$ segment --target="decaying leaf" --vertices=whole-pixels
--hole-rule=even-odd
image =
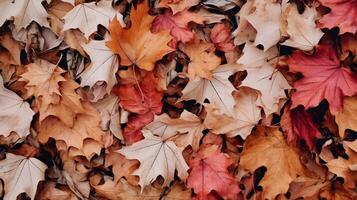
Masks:
[[[24,192],[33,199],[36,193],[37,185],[39,181],[44,180],[45,173],[47,166],[36,158],[28,158],[9,153],[7,153],[5,159],[0,161],[0,178],[4,181],[5,185],[5,194],[4,199],[15,199],[20,193]]]
[[[143,130],[145,139],[131,145],[123,148],[119,152],[129,159],[136,159],[140,161],[140,167],[132,174],[139,176],[140,179],[139,184],[143,192],[144,187],[155,181],[160,174],[165,180],[163,186],[167,185],[173,180],[175,171],[176,169],[178,173],[178,177],[185,181],[187,174],[188,167],[182,155],[182,150],[177,147],[174,142],[170,140],[169,135],[165,134],[157,136],[152,133],[151,131]]]

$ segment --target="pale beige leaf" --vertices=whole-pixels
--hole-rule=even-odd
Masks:
[[[239,23],[237,28],[232,34],[234,37],[234,44],[236,45],[240,45],[250,41],[253,41],[256,36],[257,32],[254,28],[248,21],[246,17],[250,14],[253,7],[253,5],[254,1],[247,1],[241,8],[239,12],[236,14],[237,22],[239,19]]]
[[[91,88],[97,81],[105,81],[107,84],[106,90],[108,94],[109,94],[114,85],[117,83],[116,77],[115,75],[117,71],[119,66],[117,57],[106,45],[104,40],[99,41],[95,40],[91,40],[88,44],[84,44],[83,47],[91,59],[91,63],[80,76],[82,78],[81,83],[81,87],[89,85]]]
[[[254,0],[254,12],[245,17],[251,25],[256,29],[257,33],[255,38],[254,45],[256,46],[260,44],[263,45],[265,51],[279,42],[281,34],[280,31],[281,9],[281,5],[279,3],[275,3],[271,0]]]
[[[250,68],[256,68],[261,67],[269,62],[279,55],[278,49],[275,47],[270,48],[266,51],[261,50],[257,48],[250,42],[246,42],[243,50],[243,54],[237,61],[237,63],[243,65],[245,69]]]
[[[129,146],[124,147],[120,150],[118,152],[122,154],[129,159],[136,159],[140,161],[140,167],[132,174],[140,177],[139,185],[141,186],[141,190],[143,191],[144,187],[152,183],[160,174],[164,179],[163,186],[166,186],[174,179],[175,169],[177,169],[177,175],[184,181],[188,175],[187,171],[189,167],[186,163],[182,155],[182,150],[177,147],[173,141],[169,140],[166,134],[161,137],[155,136],[151,131],[147,130],[143,130],[143,132],[145,139],[142,140]]]
[[[113,134],[115,136],[119,139],[123,140],[122,132],[120,124],[121,118],[119,107],[119,100],[118,96],[110,95],[105,98],[93,104],[99,112],[101,116],[101,126],[102,130],[110,130]]]
[[[116,12],[110,5],[102,3],[103,4],[97,4],[94,2],[89,3],[83,3],[76,6],[69,12],[63,17],[65,23],[63,27],[63,32],[70,29],[74,29],[79,28],[84,34],[87,39],[92,33],[96,32],[97,28],[99,24],[107,28],[109,24],[110,20],[116,16],[122,21],[122,17],[120,13]]]
[[[284,45],[294,47],[301,50],[306,51],[312,50],[316,46],[323,35],[323,32],[317,27],[315,23],[317,16],[317,12],[315,8],[311,8],[306,6],[304,12],[300,15],[295,4],[289,4],[289,5],[284,12],[286,12],[287,19],[287,32],[290,38],[281,44]]]
[[[48,14],[42,4],[42,0],[15,0],[13,4],[13,6],[10,11],[9,9],[7,12],[13,12],[14,14],[14,23],[17,30],[20,30],[21,28],[25,28],[33,21],[37,22],[38,24],[42,26],[49,27],[49,24],[47,20]]]
[[[288,83],[284,76],[276,69],[268,64],[266,64],[259,68],[250,68],[246,69],[248,74],[246,78],[242,82],[241,86],[246,86],[258,90],[261,94],[261,103],[265,113],[268,115],[272,113],[278,112],[279,108],[279,100],[287,97],[286,96],[284,90],[292,88]]]
[[[234,97],[233,99],[232,93],[235,89],[231,82],[227,79],[238,70],[238,66],[234,64],[225,64],[227,65],[222,65],[215,69],[212,73],[212,79],[205,79],[197,77],[189,82],[186,86],[182,92],[183,94],[180,100],[188,100],[193,99],[202,104],[206,98],[212,103],[216,104],[222,112],[233,116],[233,109],[235,102]]]
[[[227,136],[232,137],[239,135],[244,139],[251,133],[251,131],[257,124],[261,118],[260,111],[262,110],[257,106],[258,94],[254,90],[247,88],[240,88],[240,90],[235,93],[235,105],[233,110],[234,114],[232,117],[222,113],[212,105],[207,105],[206,107],[207,115],[204,122],[205,126],[210,129],[213,133],[220,134],[227,134]]]
[[[10,90],[6,89],[3,85],[3,80],[0,75],[0,111],[1,109],[0,116],[0,134],[6,137],[13,131],[17,133],[21,137],[26,137],[29,133],[30,127],[33,116],[35,113],[31,110],[30,105],[15,93]]]
[[[44,180],[45,172],[47,166],[43,163],[35,158],[27,158],[23,156],[19,156],[11,153],[6,153],[6,159],[0,161],[0,176],[3,180],[5,184],[5,193],[4,200],[14,200],[20,193],[25,192],[33,200],[37,189],[37,185],[39,181]]]
[[[180,118],[175,119],[171,118],[165,113],[159,116],[156,116],[154,121],[144,128],[151,131],[155,135],[161,136],[165,135],[165,137],[172,137],[171,140],[175,142],[175,144],[179,147],[185,148],[186,146],[191,145],[194,151],[198,150],[200,140],[203,136],[202,132],[204,128],[203,124],[200,118],[192,113],[185,110],[181,113]]]

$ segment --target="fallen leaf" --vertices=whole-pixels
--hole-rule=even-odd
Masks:
[[[212,103],[218,106],[221,112],[229,114],[229,115],[233,115],[233,109],[235,102],[234,97],[233,99],[232,93],[235,89],[231,82],[228,79],[232,74],[238,70],[237,65],[233,64],[225,64],[227,65],[222,65],[213,71],[212,70],[212,75],[211,79],[206,79],[198,77],[198,76],[194,79],[190,81],[186,86],[182,92],[183,94],[180,100],[188,100],[193,99],[200,103],[204,103],[205,99],[208,99]]]
[[[338,34],[342,34],[348,32],[355,34],[357,30],[357,2],[353,0],[321,0],[318,2],[321,2],[323,6],[325,6],[331,9],[329,13],[325,15],[319,20],[319,24],[321,28],[326,28],[331,29],[335,27],[339,27],[340,29],[340,33]]]
[[[6,159],[0,161],[0,175],[3,180],[5,184],[4,188],[5,192],[4,199],[15,199],[21,193],[25,192],[32,199],[34,199],[36,193],[37,187],[38,182],[45,179],[45,173],[47,166],[36,158],[28,158],[9,153],[6,154]]]
[[[300,51],[295,51],[292,56],[287,59],[286,61],[291,71],[296,72],[301,72],[304,77],[300,80],[294,83],[294,87],[297,91],[292,96],[292,109],[302,104],[307,109],[315,107],[325,98],[329,103],[329,107],[332,114],[335,114],[343,108],[343,96],[351,96],[357,93],[357,77],[351,73],[349,69],[345,68],[338,60],[334,46],[328,45],[319,45],[314,55],[307,55]]]
[[[16,29],[19,30],[23,28],[26,28],[33,20],[42,26],[49,27],[49,24],[47,20],[48,14],[42,4],[42,0],[20,0],[22,1],[17,1],[11,2],[12,6],[11,5],[7,11],[8,13],[9,11],[13,12],[14,22]]]
[[[198,5],[200,1],[198,0],[160,0],[158,6],[161,7],[170,7],[174,15],[175,14],[178,12],[186,10],[192,6]]]
[[[240,166],[244,169],[246,169],[253,173],[258,168],[262,166],[266,166],[266,172],[259,184],[263,187],[262,198],[273,199],[279,194],[286,193],[291,182],[300,175],[304,174],[303,166],[300,161],[299,155],[296,149],[290,146],[286,143],[282,133],[275,127],[270,128],[261,126],[258,126],[256,130],[252,134],[248,136],[244,144],[243,151],[240,160]]]
[[[144,187],[155,181],[160,174],[164,179],[163,186],[167,186],[174,178],[175,169],[177,169],[178,175],[182,180],[185,180],[188,174],[187,173],[188,167],[182,155],[182,150],[177,147],[174,142],[170,140],[167,135],[155,136],[152,132],[147,130],[143,130],[144,135],[145,139],[133,144],[133,145],[124,147],[120,150],[118,152],[122,154],[129,159],[135,159],[140,161],[140,167],[132,174],[140,177],[139,185],[141,186],[141,191],[143,191]]]
[[[211,41],[215,44],[215,47],[219,50],[226,52],[229,52],[234,50],[234,45],[232,41],[231,40],[231,34],[230,29],[226,24],[222,24],[220,23],[214,26],[211,32],[210,37]]]
[[[201,149],[189,162],[191,170],[189,176],[187,180],[187,186],[193,189],[197,195],[197,199],[210,199],[208,196],[213,189],[215,191],[225,199],[238,199],[238,194],[240,191],[238,184],[234,179],[229,173],[227,168],[232,164],[228,156],[220,152],[218,146],[213,145],[206,148]]]
[[[283,75],[277,69],[273,67],[269,64],[265,64],[259,68],[245,68],[248,74],[246,78],[242,82],[241,86],[245,86],[250,88],[255,89],[261,93],[261,103],[265,113],[268,115],[272,113],[278,112],[279,108],[279,104],[280,100],[286,98],[285,89],[291,89],[291,87]]]
[[[318,129],[318,125],[314,122],[312,116],[307,112],[306,112],[302,106],[289,110],[291,109],[288,107],[285,108],[280,123],[282,128],[287,134],[287,139],[288,143],[292,144],[296,143],[298,139],[303,139],[311,151],[315,146],[315,140],[321,136],[321,134]]]
[[[258,123],[261,118],[260,109],[257,105],[258,95],[255,91],[248,88],[240,88],[240,90],[233,95],[235,99],[235,104],[233,109],[234,115],[232,116],[227,116],[226,114],[222,113],[218,109],[213,106],[207,105],[205,107],[207,114],[204,123],[205,126],[210,129],[211,132],[218,134],[225,134],[229,137],[234,137],[240,135],[244,139],[250,134],[252,130]]]
[[[317,17],[317,13],[315,8],[306,7],[303,13],[299,15],[297,8],[294,4],[290,4],[285,10],[287,17],[286,22],[287,20],[287,28],[286,30],[290,38],[283,43],[280,44],[284,45],[294,47],[304,51],[309,51],[313,49],[318,43],[323,35],[322,31],[316,27],[315,21]]]
[[[105,81],[107,84],[106,88],[106,92],[109,94],[113,87],[117,82],[115,73],[118,71],[118,60],[116,55],[112,53],[112,51],[105,45],[106,41],[104,40],[99,41],[95,40],[91,40],[88,44],[84,44],[83,47],[91,59],[91,63],[80,76],[82,78],[81,82],[81,86],[88,86],[93,87],[94,84],[99,81]]]
[[[115,17],[116,20],[120,20],[122,25],[123,23],[121,14],[115,11],[110,5],[104,1],[97,3],[93,2],[89,3],[81,3],[76,6],[63,17],[65,21],[62,31],[73,29],[78,29],[82,31],[87,39],[88,39],[91,34],[97,31],[97,26],[102,25],[107,28],[108,28],[110,20],[111,20]]]
[[[190,145],[194,151],[198,150],[200,141],[203,135],[202,132],[205,128],[200,118],[194,114],[185,110],[181,113],[180,118],[175,119],[171,118],[166,114],[163,114],[159,116],[156,116],[154,121],[144,128],[150,130],[153,134],[158,135],[164,135],[168,137],[172,137],[171,140],[175,142],[178,147],[186,148],[185,147]]]
[[[346,137],[345,136],[345,130],[348,129],[352,130],[357,131],[356,115],[355,114],[357,111],[357,97],[355,96],[353,97],[345,97],[343,101],[343,104],[344,106],[342,110],[336,114],[335,119],[339,129],[338,128],[339,136],[342,138]]]
[[[152,112],[154,114],[158,114],[161,112],[162,104],[161,100],[163,96],[163,92],[157,89],[156,86],[157,81],[153,73],[147,73],[143,80],[139,86],[135,85],[122,85],[115,89],[114,88],[114,92],[119,98],[121,107],[131,112],[139,114],[144,114],[148,112]]]
[[[212,71],[217,68],[220,64],[221,63],[221,59],[213,53],[215,49],[213,43],[207,43],[203,42],[198,39],[194,39],[196,40],[192,43],[185,44],[180,46],[180,48],[190,59],[190,61],[188,65],[188,76],[191,80],[195,79],[196,75],[202,78],[211,79],[212,77]]]
[[[12,131],[16,132],[20,137],[25,137],[30,134],[30,130],[31,122],[35,113],[35,112],[31,110],[30,105],[15,93],[10,90],[6,89],[3,84],[3,80],[0,75],[0,111],[1,109],[0,118],[1,118],[0,123],[0,134],[5,136],[5,137],[9,136]]]
[[[131,9],[131,27],[128,29],[123,29],[116,18],[111,21],[108,29],[109,29],[112,40],[106,43],[109,48],[116,54],[119,54],[120,58],[120,64],[126,66],[135,65],[142,69],[149,71],[153,70],[156,61],[160,60],[164,55],[175,50],[166,45],[172,38],[169,33],[169,31],[161,31],[155,34],[151,33],[150,29],[154,18],[148,14],[149,9],[147,0],[138,5],[136,9]]]
[[[177,13],[174,16],[170,10],[165,10],[164,14],[159,15],[155,17],[154,22],[153,20],[151,30],[153,33],[157,33],[163,30],[170,30],[170,34],[175,38],[176,38],[177,42],[181,41],[184,43],[186,43],[194,39],[194,34],[188,27],[188,23],[192,21],[198,24],[202,24],[204,20],[199,14],[185,10]]]
[[[272,1],[267,1],[255,0],[253,4],[253,12],[245,17],[250,24],[255,28],[257,33],[254,42],[255,47],[260,44],[263,45],[265,51],[267,50],[279,42],[281,36],[280,29],[281,7],[280,3],[275,3]]]

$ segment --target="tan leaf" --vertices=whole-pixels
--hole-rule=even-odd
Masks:
[[[60,0],[52,0],[50,4],[48,5],[47,10],[50,23],[51,30],[57,35],[59,36],[63,34],[62,30],[63,28],[64,23],[62,19],[69,11],[73,9],[73,5],[70,4]]]
[[[114,175],[114,181],[116,182],[120,181],[121,178],[125,176],[126,180],[130,181],[130,179],[134,179],[132,175],[131,175],[134,171],[138,165],[140,163],[136,160],[129,160],[127,159],[122,155],[118,153],[114,152],[108,152],[105,157],[105,162],[104,166],[107,167],[112,166],[112,170]]]
[[[279,42],[281,36],[280,31],[281,7],[280,3],[276,3],[272,0],[254,0],[253,6],[252,13],[245,17],[250,24],[256,29],[257,33],[255,38],[254,45],[256,46],[260,44],[263,45],[265,51]]]
[[[83,34],[80,30],[74,29],[69,29],[71,30],[64,31],[64,41],[68,44],[70,48],[77,50],[82,56],[86,56],[85,52],[82,46],[83,43],[84,45],[87,41]]]
[[[256,130],[252,134],[248,136],[246,141],[245,141],[243,150],[240,161],[240,166],[252,172],[261,166],[265,166],[267,170],[259,184],[263,187],[263,198],[274,199],[279,194],[287,192],[289,185],[298,175],[304,175],[303,166],[300,161],[299,155],[296,149],[290,146],[286,143],[282,132],[279,131],[278,128],[271,128],[260,126],[258,126]]]
[[[348,157],[347,159],[345,158],[339,157],[335,159],[328,160],[326,166],[328,167],[329,171],[335,174],[340,177],[344,178],[344,183],[347,187],[352,188],[350,189],[355,188],[356,183],[355,182],[357,178],[357,172],[354,168],[354,167],[357,163],[357,152],[354,151],[346,145],[344,145]],[[353,142],[357,144],[357,141]]]
[[[103,40],[99,41],[95,40],[91,40],[88,44],[84,44],[83,47],[89,56],[91,60],[91,64],[86,68],[84,72],[80,74],[81,79],[81,87],[89,85],[91,87],[99,81],[103,81],[107,83],[106,92],[109,94],[113,87],[117,82],[115,74],[118,70],[118,61],[117,57],[105,44],[106,41]]]
[[[220,64],[221,63],[221,59],[213,53],[215,49],[214,44],[210,43],[205,43],[197,39],[192,43],[182,44],[179,48],[184,52],[185,52],[190,59],[190,63],[188,65],[188,76],[192,81],[196,76],[196,75],[202,78],[211,79],[212,77],[212,71],[217,68]]]
[[[148,71],[153,71],[155,64],[155,62],[161,59],[166,54],[175,50],[166,45],[172,38],[170,35],[168,30],[153,34],[150,30],[154,17],[148,14],[149,9],[147,0],[144,2],[138,5],[136,10],[133,8],[130,15],[131,19],[131,27],[127,29],[122,28],[117,19],[112,20],[109,26],[109,29],[112,40],[106,43],[107,45],[112,51],[120,56],[120,65],[129,66],[133,64]]]
[[[268,114],[274,113],[279,111],[279,103],[280,99],[286,98],[284,89],[290,89],[291,87],[283,75],[276,69],[268,64],[266,64],[259,68],[250,68],[246,69],[248,74],[246,78],[242,82],[241,86],[246,86],[258,90],[261,94],[261,104],[264,109],[265,114],[270,115]]]
[[[199,4],[200,1],[198,0],[177,0],[160,0],[158,6],[161,7],[170,7],[173,12],[173,14],[177,14],[175,13],[182,11],[198,4]]]
[[[129,146],[124,147],[120,150],[118,152],[122,154],[129,159],[136,159],[140,161],[140,167],[132,174],[140,177],[139,185],[141,186],[141,190],[143,191],[144,187],[155,181],[160,174],[164,179],[163,186],[167,186],[174,178],[175,171],[177,168],[178,176],[184,181],[188,175],[187,171],[189,167],[187,165],[182,155],[182,150],[177,147],[173,141],[169,140],[168,135],[156,136],[150,131],[146,130],[142,130],[144,137],[146,138]]]
[[[6,89],[3,84],[3,80],[0,75],[0,111],[1,109],[0,116],[0,134],[6,137],[13,131],[17,133],[21,137],[26,137],[30,132],[30,127],[33,116],[35,113],[31,110],[30,105],[15,93],[10,90]]]
[[[295,4],[288,4],[289,6],[284,10],[286,17],[287,23],[287,32],[290,37],[282,45],[294,47],[304,51],[308,51],[313,49],[318,43],[320,39],[323,35],[323,32],[317,27],[315,23],[317,16],[317,12],[315,8],[311,8],[306,6],[304,12],[300,15]]]
[[[93,33],[97,31],[97,25],[102,25],[107,28],[108,28],[109,23],[115,16],[122,21],[122,17],[120,13],[116,12],[109,4],[104,1],[100,2],[102,3],[97,3],[93,2],[89,3],[83,3],[76,6],[69,12],[63,17],[65,23],[63,27],[63,31],[71,29],[78,29],[82,31],[87,39]]]
[[[339,129],[339,136],[342,138],[346,137],[345,136],[345,130],[348,129],[352,130],[357,131],[357,115],[356,117],[357,109],[357,96],[353,96],[355,97],[345,97],[344,99],[343,106],[343,110],[342,110],[336,114],[335,119]]]
[[[204,128],[203,124],[200,118],[194,114],[185,110],[181,113],[180,118],[175,119],[171,118],[165,113],[159,116],[156,116],[154,121],[144,128],[151,131],[155,135],[161,136],[165,134],[165,137],[172,137],[171,140],[175,142],[178,147],[186,148],[184,147],[191,145],[194,151],[198,150],[200,140],[203,136],[202,132]]]
[[[205,106],[207,113],[204,123],[207,128],[211,129],[212,132],[218,134],[227,134],[227,136],[232,137],[239,135],[244,139],[251,133],[251,131],[258,123],[261,118],[260,109],[257,105],[258,94],[255,91],[248,88],[240,88],[240,90],[234,94],[235,100],[234,111],[233,109],[234,114],[232,117],[228,116],[217,109],[214,106],[210,105]]]
[[[6,159],[0,161],[0,175],[1,179],[5,182],[5,191],[4,200],[10,200],[15,199],[20,193],[25,192],[32,199],[34,199],[37,189],[37,185],[39,181],[44,180],[45,176],[45,170],[48,168],[45,164],[35,158],[28,158],[9,153],[6,154]]]
[[[205,99],[208,99],[212,103],[218,106],[222,113],[226,113],[233,116],[233,109],[235,102],[234,97],[233,99],[232,93],[235,89],[231,82],[228,79],[232,74],[238,70],[238,66],[234,64],[226,64],[220,66],[212,72],[212,79],[204,79],[197,76],[194,80],[190,80],[182,92],[183,94],[180,100],[188,100],[193,99],[200,103],[204,103]]]

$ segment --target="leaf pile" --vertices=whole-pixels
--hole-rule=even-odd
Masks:
[[[220,200],[307,199],[348,200],[357,198],[357,0],[351,0],[147,0],[0,0],[0,157],[1,199],[74,200],[78,199],[143,200]]]

